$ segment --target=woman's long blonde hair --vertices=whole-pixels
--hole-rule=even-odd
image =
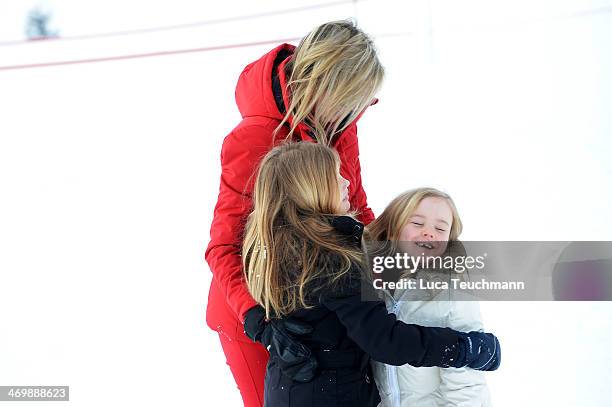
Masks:
[[[438,197],[446,200],[451,210],[453,218],[449,236],[449,242],[458,240],[463,228],[459,214],[452,198],[447,194],[437,189],[428,187],[423,187],[410,190],[404,192],[392,200],[390,204],[386,207],[382,214],[366,227],[366,236],[368,240],[381,242],[385,241],[398,242],[403,228],[408,222],[411,217],[422,200],[429,197]]]
[[[321,282],[333,284],[349,270],[352,262],[360,262],[363,258],[363,252],[340,241],[329,221],[329,216],[339,213],[341,200],[338,179],[340,160],[335,150],[320,144],[305,142],[293,143],[287,142],[271,150],[260,163],[253,191],[253,209],[247,220],[242,251],[243,264],[248,288],[253,298],[265,308],[267,317],[286,315],[300,308],[311,307],[307,300],[313,289],[322,288]]]
[[[288,65],[288,88],[289,106],[281,123],[276,130],[280,129],[285,122],[292,118],[290,130],[287,138],[291,137],[299,123],[305,123],[313,132],[318,143],[330,145],[333,138],[337,133],[342,131],[360,115],[372,102],[383,81],[384,69],[380,63],[372,40],[349,20],[326,23],[317,27],[302,40],[296,49],[292,59]]]

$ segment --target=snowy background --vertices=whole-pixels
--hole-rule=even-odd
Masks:
[[[70,405],[87,407],[117,405],[241,406],[241,401],[215,333],[205,326],[204,313],[211,275],[203,259],[219,183],[219,153],[222,139],[240,119],[234,101],[234,86],[242,67],[284,39],[299,38],[324,21],[352,17],[374,38],[388,74],[379,101],[360,121],[360,145],[364,184],[373,210],[378,214],[393,196],[408,188],[429,185],[444,189],[454,197],[465,224],[464,240],[612,240],[612,1],[496,0],[337,1],[320,8],[318,2],[246,1],[28,1],[4,0],[0,6],[0,385],[70,385]],[[488,376],[495,406],[604,406],[612,402],[607,375],[612,358],[612,303],[482,303],[485,325],[500,337],[503,347],[503,367]],[[27,12],[37,4],[52,12],[51,26],[65,39],[25,42],[23,34]],[[195,49],[200,51],[103,62],[28,68],[24,65]],[[210,22],[181,28],[136,32],[132,30],[200,22]],[[207,48],[269,41],[266,45],[216,49]],[[126,35],[82,36],[128,30]],[[293,8],[302,9],[277,15],[272,13]],[[234,17],[264,14],[248,20]]]

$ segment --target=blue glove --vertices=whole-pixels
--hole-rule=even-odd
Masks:
[[[498,340],[494,334],[474,331],[468,333],[458,332],[459,339],[459,353],[455,367],[469,367],[476,370],[487,371],[494,371],[499,367],[501,360],[501,348]]]

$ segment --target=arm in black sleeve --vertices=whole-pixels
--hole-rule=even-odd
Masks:
[[[393,365],[402,365],[407,363],[416,367],[428,367],[432,366],[447,367],[462,365],[460,347],[460,339],[456,331],[449,328],[424,327],[412,324],[406,324],[397,320],[395,315],[388,312],[383,301],[370,301],[363,299],[359,290],[349,290],[353,292],[334,295],[329,293],[320,297],[322,305],[334,312],[347,330],[348,336],[357,343],[359,347],[377,361]],[[364,282],[366,290],[368,285]]]

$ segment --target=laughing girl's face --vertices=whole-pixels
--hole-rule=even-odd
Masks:
[[[401,231],[400,238],[402,249],[412,256],[419,256],[423,254],[426,256],[440,256],[445,252],[450,233],[453,218],[451,209],[446,199],[438,197],[427,197],[422,200]]]

